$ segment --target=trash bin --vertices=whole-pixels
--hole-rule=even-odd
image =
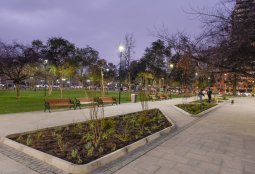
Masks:
[[[131,94],[131,101],[132,103],[136,103],[137,101],[137,94]]]

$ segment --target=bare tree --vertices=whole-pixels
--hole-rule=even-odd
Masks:
[[[190,14],[195,15],[200,18],[203,24],[203,31],[199,36],[192,40],[190,37],[186,37],[182,34],[170,35],[165,28],[156,31],[156,36],[166,41],[176,49],[178,53],[187,53],[187,51],[191,50],[193,59],[201,63],[207,64],[208,67],[213,67],[213,73],[230,73],[234,74],[234,81],[233,83],[234,93],[236,93],[237,76],[245,76],[254,78],[255,58],[255,7],[254,0],[241,1],[227,0],[222,3],[214,9],[210,10],[193,10]]]
[[[131,73],[130,69],[131,65],[131,62],[133,58],[133,56],[135,52],[134,50],[135,46],[135,42],[133,33],[129,34],[127,33],[125,36],[125,50],[123,55],[124,59],[123,65],[124,63],[124,68],[122,68],[123,70],[127,72],[128,84],[129,90],[129,94],[131,94]]]
[[[16,95],[17,99],[20,98],[20,85],[22,81],[27,79],[27,77],[28,79],[30,74],[29,71],[29,67],[33,66],[37,62],[36,60],[38,59],[37,55],[32,48],[16,43],[10,44],[0,43],[0,75],[2,75],[7,78],[5,79],[11,80],[13,81],[16,87]]]

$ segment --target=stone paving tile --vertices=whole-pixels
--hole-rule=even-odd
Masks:
[[[203,119],[202,119],[194,125],[181,132],[160,145],[145,155],[151,158],[160,158],[161,161],[171,161],[171,165],[168,169],[167,165],[158,165],[161,167],[154,173],[166,174],[170,173],[193,174],[242,174],[240,173],[249,174],[255,173],[255,114],[255,107],[250,102],[255,102],[255,100],[251,98],[242,98],[240,99],[236,98],[235,105],[226,104],[225,106],[210,113]],[[136,163],[141,159],[139,158],[121,169],[123,171],[133,165],[132,163]]]
[[[220,171],[220,173],[218,174],[242,174],[244,173],[240,170],[232,169],[234,168],[223,167]]]
[[[177,163],[178,162],[168,160],[160,159],[159,159],[156,164],[161,167],[168,168],[168,169],[172,169]]]
[[[131,168],[127,167],[124,167],[126,168],[123,168],[116,172],[116,174],[146,174],[146,172],[137,171]]]
[[[158,170],[153,174],[179,174],[183,173],[180,171],[169,169],[169,168],[161,167],[162,168],[158,168],[160,169]]]
[[[36,159],[16,150],[5,145],[1,145],[0,143],[0,155],[2,154],[5,155],[6,158],[0,156],[1,165],[0,164],[0,169],[3,170],[7,170],[4,174],[5,174],[17,171],[17,168],[18,168],[19,173],[25,173],[23,174],[29,173],[33,174],[31,173],[38,174],[36,173],[45,174],[64,174],[66,173],[59,169],[47,164],[42,161]],[[11,162],[8,158],[10,158],[15,162]],[[18,167],[10,167],[8,168],[8,166],[13,166],[11,165],[16,166]],[[14,171],[7,171],[9,170],[13,170]],[[16,162],[21,163],[20,164],[16,164],[18,163]],[[20,165],[21,164],[24,164],[22,165],[24,166]],[[8,160],[3,160],[6,159]]]
[[[182,164],[177,164],[173,169],[173,171],[177,171],[182,173],[183,174],[205,174],[206,172],[206,170],[201,168],[195,167],[190,165]]]

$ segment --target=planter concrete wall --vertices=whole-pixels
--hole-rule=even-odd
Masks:
[[[224,102],[220,103],[217,104],[217,105],[202,112],[197,114],[191,114],[184,110],[176,106],[173,106],[175,109],[184,114],[188,116],[195,117],[200,117],[218,108],[219,107],[220,107],[224,104],[226,103]]]
[[[166,117],[172,125],[173,126],[171,126],[151,135],[140,140],[134,143],[113,152],[87,164],[81,165],[77,165],[67,161],[61,159],[56,157],[37,150],[27,146],[19,143],[8,138],[4,138],[3,141],[4,144],[9,146],[19,151],[38,159],[43,161],[51,165],[61,169],[66,172],[74,174],[83,174],[88,173],[113,161],[128,154],[129,153],[138,148],[157,139],[158,138],[162,135],[169,133],[171,130],[175,128],[174,124],[170,119]]]

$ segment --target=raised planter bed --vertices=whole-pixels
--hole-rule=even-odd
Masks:
[[[61,169],[69,173],[81,174],[82,173],[88,173],[112,161],[117,159],[138,148],[158,138],[163,134],[168,133],[175,125],[165,117],[161,111],[157,109],[153,109],[145,112],[139,112],[113,117],[103,119],[99,121],[105,125],[102,131],[101,140],[95,144],[93,141],[95,140],[94,135],[91,131],[91,122],[86,122],[78,123],[44,129],[31,132],[9,135],[4,139],[3,143],[18,150],[52,165]]]
[[[210,103],[210,104],[204,101],[203,101],[202,105],[197,101],[196,101],[185,104],[179,104],[174,106],[174,108],[175,108],[181,112],[189,116],[198,117],[203,115],[215,109],[221,105],[221,104],[214,103]]]

